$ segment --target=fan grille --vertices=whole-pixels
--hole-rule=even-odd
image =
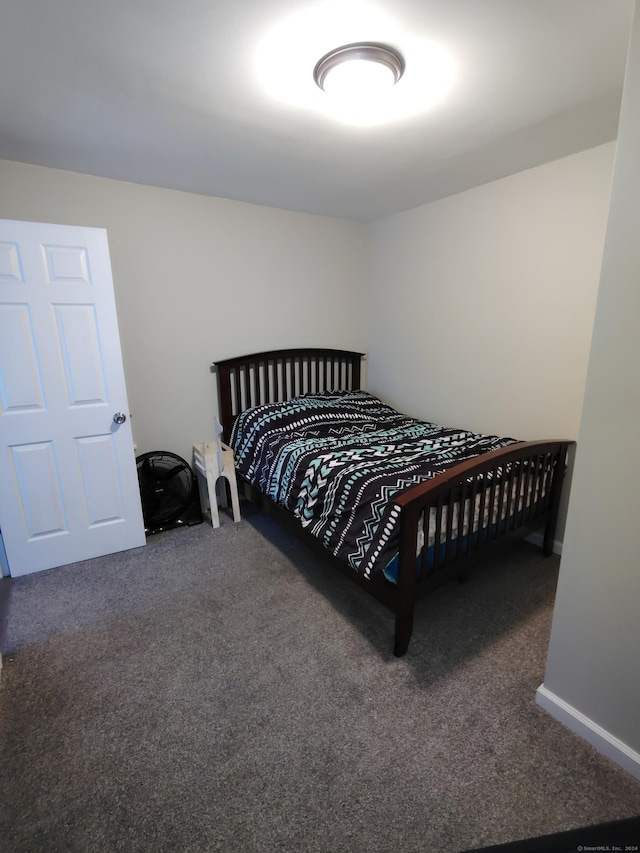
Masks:
[[[146,532],[155,532],[173,525],[192,505],[196,496],[196,483],[192,470],[186,461],[178,455],[167,452],[149,452],[137,458],[137,470]]]

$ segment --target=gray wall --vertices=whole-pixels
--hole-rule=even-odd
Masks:
[[[547,437],[577,439],[607,219],[615,146],[613,142],[376,222],[369,227],[370,348],[369,387],[383,391],[399,407],[436,422],[529,439]]]
[[[640,514],[637,503],[640,478],[640,371],[640,41],[640,17],[636,11],[622,109],[611,202],[575,470],[547,666],[540,703],[640,777],[640,559],[636,538]]]

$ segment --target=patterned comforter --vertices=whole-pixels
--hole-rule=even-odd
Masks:
[[[293,513],[304,527],[320,540],[331,553],[343,559],[356,571],[367,577],[384,568],[398,551],[400,509],[393,502],[394,495],[435,476],[447,468],[480,454],[514,443],[514,439],[482,435],[416,420],[398,412],[363,390],[304,395],[285,403],[268,404],[248,409],[238,416],[231,437],[237,469],[259,490]]]

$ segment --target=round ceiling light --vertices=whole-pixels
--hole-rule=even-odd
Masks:
[[[405,66],[402,56],[395,50],[389,46],[377,43],[354,43],[337,48],[324,55],[316,64],[313,75],[316,83],[327,94],[352,97],[372,96],[395,85],[402,76]]]

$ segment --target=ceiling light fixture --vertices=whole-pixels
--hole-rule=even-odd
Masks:
[[[316,64],[313,74],[316,84],[327,94],[350,98],[371,97],[391,88],[399,81],[405,70],[404,60],[400,53],[385,44],[360,42],[341,46],[324,55]]]

